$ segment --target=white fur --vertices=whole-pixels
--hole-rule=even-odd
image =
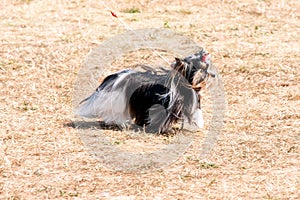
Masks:
[[[125,98],[124,93],[123,91],[118,91],[110,92],[108,93],[104,91],[99,91],[101,92],[95,92],[88,100],[84,102],[77,108],[76,113],[77,114],[84,117],[91,118],[100,118],[106,122],[107,123],[115,123],[119,124],[126,123],[130,118],[128,111],[126,107],[126,102]]]
[[[75,111],[76,114],[83,117],[92,118],[100,118],[107,123],[111,123],[122,124],[127,122],[131,120],[128,109],[124,90],[125,90],[125,87],[121,87],[108,91],[102,90],[94,92],[88,99],[81,104],[79,106]],[[116,88],[119,83],[123,80],[130,74],[134,71],[129,71],[119,75],[116,82],[113,84],[113,88]],[[123,70],[118,73],[120,73],[126,70]]]
[[[122,70],[118,72],[117,73],[119,74],[117,79],[113,86],[113,88],[119,87],[117,86],[121,83],[122,83],[123,80],[127,78],[127,76],[135,72],[136,71],[134,71],[130,69],[125,69],[123,70]]]
[[[193,120],[196,124],[198,127],[198,128],[202,128],[204,127],[204,123],[203,114],[201,109],[197,109],[195,113],[193,115]]]

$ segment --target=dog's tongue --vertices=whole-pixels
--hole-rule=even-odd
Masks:
[[[201,61],[205,63],[208,63],[210,59],[210,57],[209,53],[205,53],[204,55],[203,53],[202,60]]]

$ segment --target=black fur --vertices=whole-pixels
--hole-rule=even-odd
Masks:
[[[133,123],[146,129],[147,132],[166,132],[170,127],[174,123],[185,120],[189,123],[197,123],[199,126],[199,121],[200,99],[197,93],[202,87],[203,83],[209,75],[208,68],[212,63],[206,58],[207,54],[204,50],[183,59],[176,58],[174,63],[171,64],[172,70],[165,70],[160,74],[148,67],[143,67],[148,70],[143,72],[129,69],[120,71],[105,78],[104,80],[92,95],[81,102],[77,111],[78,114],[87,117],[95,117],[104,118],[109,123]]]

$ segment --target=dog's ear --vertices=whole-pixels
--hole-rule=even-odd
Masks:
[[[183,67],[184,69],[184,64],[182,60],[179,58],[175,57],[175,63],[173,63],[172,68],[175,70],[180,71],[178,72],[182,71]]]
[[[176,65],[178,63],[182,63],[181,59],[176,57],[175,56]]]

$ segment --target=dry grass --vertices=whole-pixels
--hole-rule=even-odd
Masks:
[[[58,1],[37,1],[13,0],[0,2],[0,39],[1,45],[0,56],[0,109],[0,199],[44,199],[48,198],[113,199],[280,199],[300,199],[300,111],[300,33],[300,4],[299,0],[216,1],[159,1],[107,1],[107,5],[117,11],[123,11],[118,14],[133,28],[168,27],[191,37],[210,52],[223,77],[228,101],[228,111],[224,130],[220,135],[218,143],[205,163],[197,159],[197,153],[200,147],[199,142],[194,142],[189,150],[182,158],[163,170],[141,174],[113,172],[105,168],[84,149],[77,130],[66,124],[73,122],[72,105],[72,93],[77,73],[87,53],[106,39],[124,31],[123,27],[115,20],[99,2],[90,0]],[[128,12],[131,8],[140,11],[135,13]],[[194,140],[201,141],[201,134]]]

